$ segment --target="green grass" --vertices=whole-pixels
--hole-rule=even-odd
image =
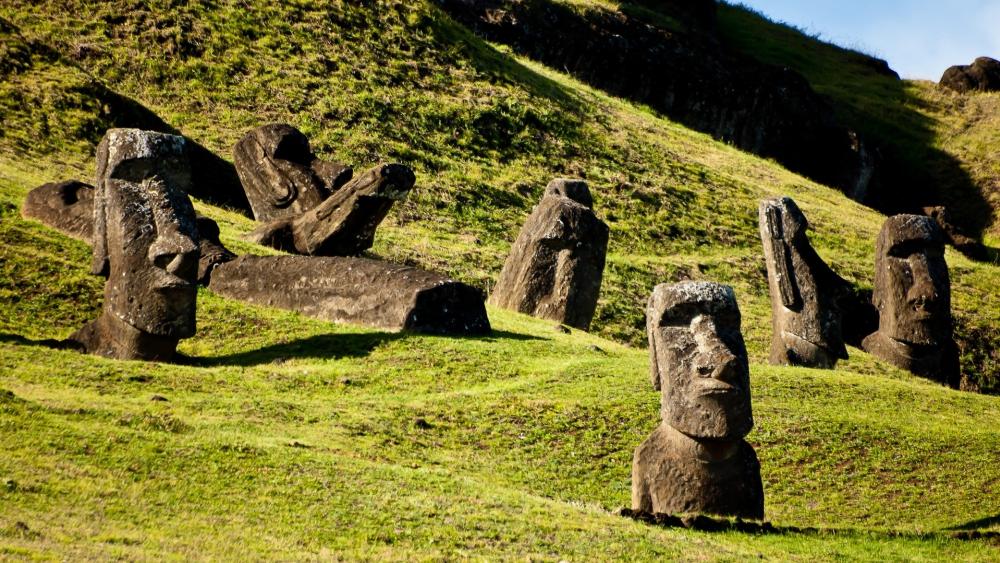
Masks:
[[[558,73],[475,39],[425,2],[248,2],[5,3],[0,9],[0,118],[0,558],[79,559],[443,559],[703,559],[1000,560],[995,540],[954,540],[955,529],[1000,531],[998,398],[952,391],[887,366],[858,350],[834,372],[765,366],[770,327],[766,285],[756,230],[756,201],[768,195],[792,194],[814,225],[813,243],[833,267],[860,286],[871,286],[873,241],[883,217],[830,190],[578,83]],[[225,158],[244,131],[266,121],[289,121],[307,133],[321,156],[367,166],[384,159],[407,162],[418,172],[418,187],[379,230],[373,255],[435,269],[488,289],[522,222],[551,176],[583,175],[591,182],[598,211],[612,226],[610,255],[593,334],[560,334],[549,323],[490,308],[493,337],[459,339],[382,332],[331,324],[199,293],[198,337],[181,343],[188,365],[117,362],[32,345],[33,339],[64,338],[98,312],[103,284],[87,274],[88,247],[18,216],[25,193],[42,182],[93,174],[92,151],[106,127],[149,117],[111,110],[128,98]],[[642,304],[656,283],[692,278],[723,281],[737,288],[751,360],[756,429],[749,437],[761,458],[768,517],[783,533],[757,535],[660,529],[613,514],[628,503],[631,454],[658,422],[658,394],[648,387],[642,328]],[[966,370],[984,382],[997,381],[995,342],[1000,319],[996,266],[974,263],[948,251]],[[239,240],[253,224],[238,214],[197,201],[198,209],[219,221],[225,243],[238,253],[267,252]]]

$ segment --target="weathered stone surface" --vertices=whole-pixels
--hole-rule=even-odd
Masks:
[[[709,282],[683,282],[677,285],[657,285],[649,301],[646,312],[653,387],[661,392],[661,424],[635,452],[632,471],[632,510],[650,513],[701,513],[763,519],[763,489],[758,461],[754,449],[743,439],[753,426],[748,361],[740,326],[740,313],[732,288]]]
[[[319,205],[332,193],[349,181],[353,173],[352,169],[346,165],[321,161],[311,151],[308,140],[300,131],[287,124],[269,124],[253,130],[243,137],[234,148],[234,160],[237,172],[244,187],[255,218],[259,221],[269,221],[299,215]]]
[[[411,267],[362,258],[347,257],[259,256],[243,256],[217,267],[211,276],[210,289],[223,296],[255,304],[293,310],[308,316],[330,321],[352,323],[390,330],[409,330],[428,333],[476,335],[488,334],[491,330],[481,292],[473,287],[451,280],[443,276]]]
[[[92,237],[93,223],[93,208],[94,186],[75,180],[45,184],[29,192],[22,207],[22,213],[24,217],[37,220],[48,226],[75,238],[89,243]]]
[[[772,336],[770,363],[778,365],[798,365],[817,368],[833,368],[838,360],[848,358],[842,330],[842,317],[839,301],[849,290],[850,285],[830,269],[814,250],[807,237],[808,221],[791,197],[764,199],[759,206],[759,224],[768,274],[772,312]]]
[[[988,256],[988,250],[982,242],[969,235],[956,225],[948,209],[943,206],[927,206],[922,209],[923,214],[934,220],[941,229],[945,237],[946,242],[968,257],[977,260],[985,260]]]
[[[218,265],[235,259],[236,255],[227,249],[220,240],[220,231],[216,222],[208,217],[197,215],[196,222],[199,239],[199,259],[197,279],[199,284],[207,286],[213,270]]]
[[[82,346],[87,352],[115,358],[169,361],[173,357],[178,341],[195,333],[196,278],[199,254],[194,210],[185,192],[190,177],[185,158],[185,142],[182,137],[131,129],[111,129],[98,146],[97,185],[94,201],[93,273],[108,273],[101,316],[72,335],[69,340]]]
[[[282,250],[306,255],[325,256],[347,256],[359,254],[373,245],[376,228],[386,216],[394,203],[405,199],[415,182],[415,176],[408,167],[398,164],[385,164],[373,168],[341,188],[319,205],[300,215],[271,222],[256,229],[247,236],[250,241]]]
[[[944,256],[944,234],[931,218],[915,215],[896,215],[887,219],[879,235],[876,248],[874,304],[879,309],[879,329],[864,340],[863,346],[866,351],[903,369],[957,387],[959,378],[956,346],[953,340],[950,306],[950,279]]]
[[[490,298],[490,304],[558,322],[585,330],[589,329],[597,304],[605,263],[609,232],[607,225],[596,216],[587,203],[593,201],[584,181],[558,179],[551,183],[542,199],[527,220],[513,246]]]
[[[940,85],[962,93],[973,91],[989,92],[1000,91],[1000,61],[987,57],[979,57],[970,65],[956,65],[947,69],[940,80]]]

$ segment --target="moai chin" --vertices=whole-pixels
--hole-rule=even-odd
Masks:
[[[661,392],[661,423],[648,439],[635,450],[632,471],[632,509],[640,512],[673,514],[690,513],[711,514],[763,519],[763,489],[758,459],[753,449],[744,439],[753,426],[747,354],[740,327],[741,317],[734,293],[730,287],[710,282],[684,282],[677,284],[656,286],[646,310],[653,387]]]
[[[541,201],[529,216],[512,248],[489,300],[493,305],[547,319],[585,330],[589,328],[595,312],[604,270],[609,234],[608,226],[596,216],[592,209],[592,198],[586,183],[582,180],[556,179],[549,184]]]
[[[167,361],[173,358],[178,341],[195,334],[196,279],[198,268],[199,251],[194,209],[186,194],[190,178],[184,139],[178,136],[131,129],[113,129],[108,131],[97,150],[97,185],[94,200],[93,257],[92,272],[108,274],[101,317],[78,330],[69,340],[83,347],[86,352],[115,358]]]
[[[948,268],[944,256],[944,235],[933,219],[923,216],[903,214],[890,217],[885,221],[876,244],[876,269],[873,301],[879,312],[879,330],[864,339],[863,348],[870,353],[903,369],[957,387],[959,375],[956,346],[953,339],[950,305],[950,284]]]
[[[812,247],[807,237],[808,221],[791,197],[765,199],[759,205],[759,225],[767,269],[772,311],[772,339],[769,362],[778,365],[796,365],[818,368],[832,369],[838,360],[848,357],[842,333],[842,315],[837,300],[848,283],[829,268]]]

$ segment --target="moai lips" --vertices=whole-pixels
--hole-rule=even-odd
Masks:
[[[772,311],[772,338],[770,362],[777,365],[797,365],[819,368],[833,368],[838,360],[848,358],[842,331],[842,315],[838,300],[848,292],[849,284],[830,269],[814,250],[807,237],[808,222],[793,200],[786,197],[763,200],[759,208],[759,224],[768,274]]]
[[[98,147],[98,176],[94,203],[93,256],[92,269],[95,274],[107,273],[102,315],[70,337],[70,341],[80,344],[87,352],[122,359],[169,360],[173,357],[178,341],[195,333],[196,280],[199,255],[198,238],[193,207],[185,193],[190,177],[186,161],[184,140],[180,137],[131,129],[111,129]]]
[[[333,192],[350,180],[353,174],[352,169],[345,165],[320,160],[311,151],[308,140],[300,131],[287,124],[269,124],[250,131],[234,148],[235,166],[255,217],[259,221],[270,221],[299,215],[319,205]]]
[[[740,313],[732,288],[709,282],[684,282],[679,284],[656,286],[646,310],[653,387],[661,392],[661,424],[634,453],[632,475],[632,509],[650,513],[698,513],[763,518],[763,490],[758,459],[753,449],[743,438],[753,427],[747,354],[740,327]]]
[[[275,221],[262,226],[250,233],[247,238],[256,243],[299,254],[321,256],[349,256],[359,254],[373,245],[376,228],[386,216],[395,202],[405,199],[415,184],[415,175],[408,167],[398,164],[385,164],[373,168],[342,187],[320,204],[309,211],[293,218]]]
[[[879,235],[876,247],[876,275],[873,301],[879,312],[879,329],[864,340],[863,346],[866,351],[903,369],[958,387],[957,348],[953,340],[950,304],[950,282],[948,268],[944,258],[944,235],[932,218],[915,215],[896,215],[887,219]]]
[[[585,182],[578,180],[557,179],[550,183],[541,201],[529,216],[512,248],[489,300],[493,305],[547,319],[585,330],[589,328],[595,312],[604,270],[609,234],[608,226],[596,216],[591,208],[592,198]]]

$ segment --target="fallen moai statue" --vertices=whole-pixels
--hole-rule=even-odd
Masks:
[[[255,217],[258,221],[269,221],[299,215],[319,205],[332,193],[349,181],[353,174],[352,168],[346,165],[319,160],[311,151],[308,139],[298,130],[288,124],[269,124],[257,128],[245,135],[234,147],[234,163]]]
[[[243,256],[215,267],[209,286],[211,290],[223,296],[255,304],[296,311],[307,316],[335,322],[355,323],[389,330],[405,330],[437,334],[483,335],[491,331],[481,292],[475,288],[440,275],[411,267],[363,258],[351,257]]]
[[[193,336],[196,328],[196,284],[199,250],[194,210],[186,194],[190,176],[186,160],[185,142],[182,137],[133,129],[110,129],[97,149],[97,185],[94,196],[92,273],[107,275],[102,315],[70,336],[67,343],[78,346],[88,353],[115,358],[166,361],[173,359],[179,340]]]
[[[832,271],[811,246],[806,233],[809,227],[807,219],[790,197],[764,199],[759,206],[759,224],[768,275],[772,313],[772,338],[769,361],[776,365],[794,365],[818,368],[832,369],[838,360],[848,358],[842,331],[842,316],[839,301],[849,290],[850,284]]]
[[[657,286],[649,300],[646,312],[653,387],[661,392],[661,423],[648,439],[635,450],[632,471],[632,511],[653,514],[701,513],[760,519],[764,517],[764,497],[758,457],[744,438],[753,427],[748,360],[740,325],[741,316],[732,287],[708,282],[683,282],[678,284]]]
[[[944,235],[933,219],[923,216],[903,214],[890,217],[884,223],[876,244],[874,303],[879,311],[879,329],[864,340],[863,347],[866,351],[898,367],[958,388],[960,377],[956,344],[953,339],[950,303],[950,282],[948,268],[944,256]]]
[[[495,306],[528,314],[585,330],[589,329],[597,305],[605,264],[609,233],[607,225],[596,216],[592,209],[592,198],[586,183],[582,180],[556,179],[549,184],[540,202],[529,216],[512,248],[488,301]]]
[[[415,182],[415,176],[408,167],[397,164],[388,164],[375,167],[341,187],[323,202],[299,215],[270,222],[256,229],[246,237],[249,241],[293,253],[317,256],[349,256],[359,254],[373,245],[375,231],[395,202],[405,199]]]
[[[22,207],[22,215],[26,218],[37,220],[76,239],[90,243],[93,229],[93,208],[94,186],[75,180],[45,184],[29,192]]]

